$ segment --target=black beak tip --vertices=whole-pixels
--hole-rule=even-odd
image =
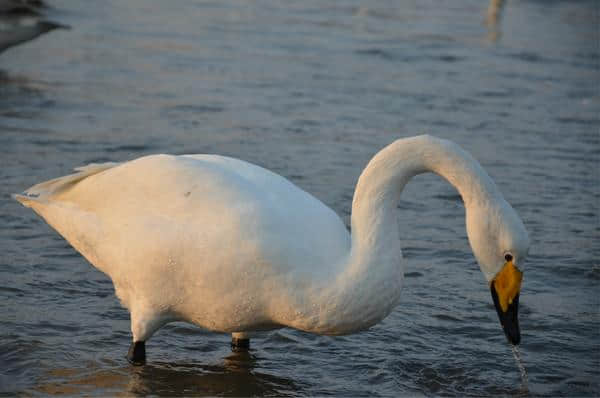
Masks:
[[[507,337],[510,343],[515,346],[519,345],[521,340],[520,332],[518,330],[515,332],[507,332]]]
[[[492,283],[491,293],[492,291],[492,296],[497,312],[501,325],[509,342],[515,346],[519,345],[521,340],[520,329],[518,318],[518,312],[519,294],[517,294],[505,312],[501,310],[497,294],[494,286]]]

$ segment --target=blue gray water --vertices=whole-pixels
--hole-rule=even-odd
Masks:
[[[507,1],[495,21],[485,22],[488,4],[483,1],[257,1],[92,1],[49,0],[48,17],[72,26],[71,31],[56,31],[0,55],[0,394],[21,394],[290,396],[547,395],[591,396],[600,394],[600,218],[600,139],[599,10],[598,1]],[[10,194],[89,162],[120,161],[151,153],[217,153],[242,158],[280,173],[333,208],[347,223],[355,181],[371,155],[395,139],[424,132],[455,140],[478,158],[522,217],[533,238],[521,296],[522,360],[526,382],[502,333],[487,287],[466,241],[463,205],[453,188],[434,175],[418,176],[405,190],[398,211],[408,265],[401,304],[386,320],[366,332],[344,337],[322,337],[285,329],[256,338],[249,354],[231,354],[228,337],[177,322],[162,329],[148,343],[149,365],[139,368],[130,367],[123,358],[130,343],[128,313],[120,307],[108,278],[91,266],[37,216],[11,199]]]

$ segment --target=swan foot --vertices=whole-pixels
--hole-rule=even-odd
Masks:
[[[146,361],[145,345],[145,341],[140,341],[136,342],[132,342],[128,351],[126,358],[131,364],[137,366],[144,365]]]
[[[232,337],[231,344],[231,350],[234,352],[244,352],[249,351],[250,345],[250,339],[248,338],[242,338]]]

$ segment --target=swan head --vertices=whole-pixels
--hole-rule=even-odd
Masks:
[[[515,211],[503,198],[490,202],[481,202],[467,209],[467,232],[472,250],[489,285],[494,303],[502,326],[508,340],[514,345],[520,344],[520,331],[518,321],[518,309],[519,295],[523,274],[522,267],[529,248],[529,239],[528,234],[520,218]]]

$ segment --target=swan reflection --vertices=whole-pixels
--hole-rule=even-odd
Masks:
[[[504,0],[491,0],[488,6],[487,13],[485,22],[488,29],[488,33],[487,37],[490,42],[495,42],[499,39],[501,35],[500,24],[502,13],[505,2]]]
[[[116,396],[144,395],[175,396],[274,396],[298,395],[298,388],[292,380],[262,372],[257,370],[258,360],[250,351],[230,354],[217,364],[204,364],[161,362],[155,362],[142,367],[125,366],[105,368],[107,364],[95,362],[80,368],[61,368],[52,370],[45,376],[53,382],[39,384],[33,389],[36,393],[76,395],[101,392],[102,394]]]

